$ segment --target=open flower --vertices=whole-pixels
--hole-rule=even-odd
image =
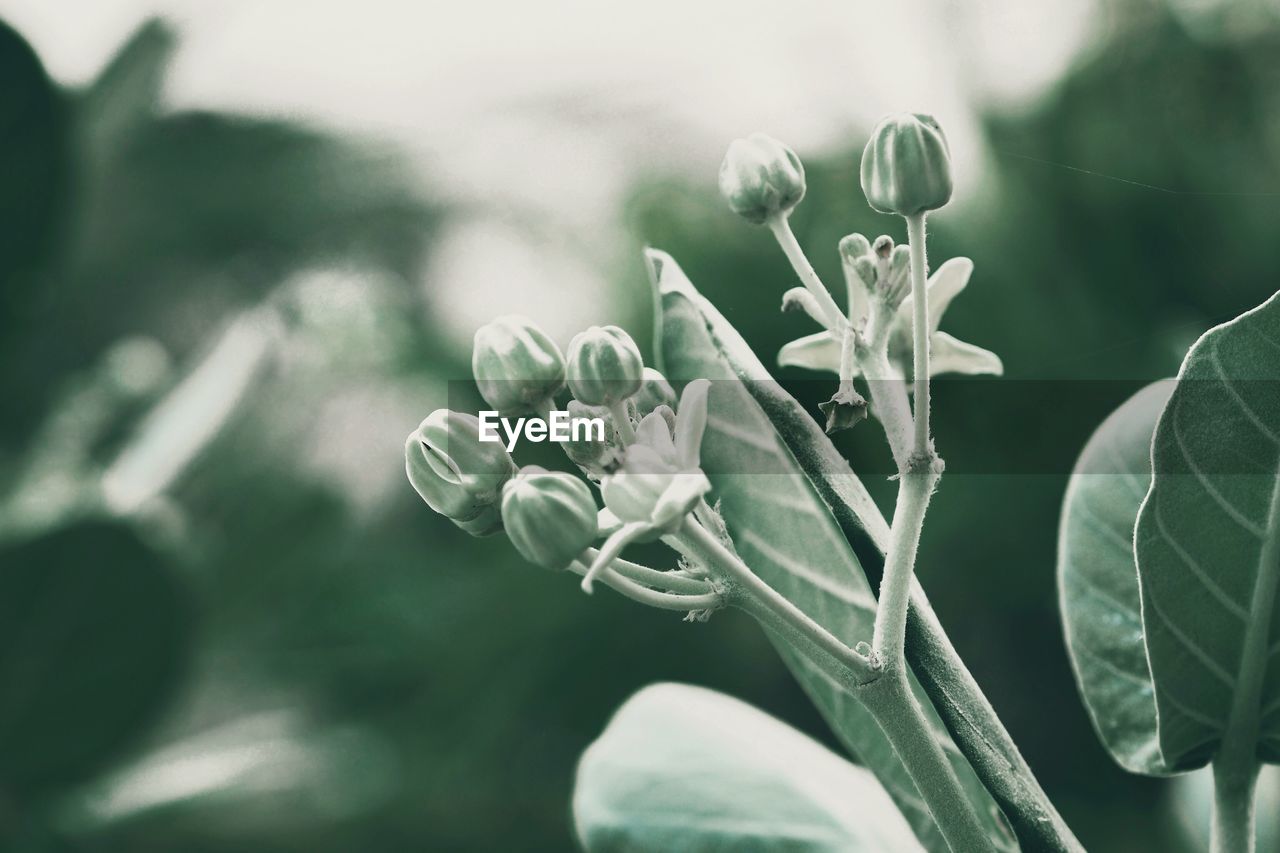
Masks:
[[[966,258],[952,258],[940,266],[927,281],[931,330],[930,339],[930,376],[948,373],[1000,375],[1003,371],[1002,362],[996,354],[939,331],[940,320],[950,303],[966,286],[973,269],[972,261]],[[839,373],[841,362],[841,337],[829,329],[791,341],[781,349],[778,356],[779,366],[795,366]],[[887,378],[912,379],[912,296],[907,294],[894,313],[888,341],[888,357],[896,376]],[[865,317],[854,317],[856,328]]]
[[[626,448],[620,469],[602,479],[601,490],[607,509],[620,523],[608,537],[583,581],[583,589],[590,592],[593,579],[612,562],[628,544],[637,541],[650,541],[678,530],[711,487],[700,466],[700,447],[707,420],[707,398],[710,382],[700,379],[689,383],[681,396],[674,431],[669,424],[670,410],[664,406],[645,416],[636,428],[636,440]]]

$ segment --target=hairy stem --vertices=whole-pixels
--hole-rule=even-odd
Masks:
[[[930,331],[927,292],[927,261],[925,213],[920,213],[906,217],[910,250],[910,269],[913,304],[914,379],[915,413],[914,452],[919,455],[928,454],[930,443],[929,337]]]
[[[1211,853],[1254,853],[1256,845],[1254,795],[1259,768],[1258,762],[1253,759],[1243,763],[1232,760],[1231,756],[1220,755],[1213,765],[1214,793],[1211,827]]]
[[[777,215],[770,219],[767,224],[805,287],[817,301],[832,330],[838,331],[847,325],[847,321],[835,302],[829,291],[820,279],[808,260],[790,228],[789,221],[784,215]]]
[[[872,646],[879,661],[891,668],[904,666],[905,631],[912,578],[925,515],[941,471],[941,461],[931,456],[913,456],[906,471],[901,475],[887,554],[880,586]]]
[[[913,430],[912,415],[905,385],[895,374],[888,359],[888,339],[895,307],[877,299],[872,305],[865,339],[859,342],[854,353],[857,364],[866,380],[876,416],[883,428],[899,473],[905,473],[911,452]]]

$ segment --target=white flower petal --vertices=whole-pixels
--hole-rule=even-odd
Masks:
[[[672,437],[670,427],[661,412],[655,411],[645,416],[636,427],[636,444],[651,448],[657,452],[660,457],[674,465],[677,459],[676,446]]]
[[[687,384],[681,396],[675,430],[675,456],[679,469],[697,469],[700,464],[700,449],[707,420],[708,395],[711,383],[705,379],[696,379]]]
[[[829,332],[821,332],[797,339],[787,344],[778,352],[778,363],[781,367],[792,366],[818,370],[824,370],[839,374],[841,351],[840,343]]]
[[[951,302],[966,286],[973,271],[974,265],[970,259],[963,257],[955,257],[944,262],[930,277],[926,285],[929,302],[931,332],[937,332],[942,317]],[[911,318],[913,296],[909,293],[899,308],[897,314],[898,318]]]
[[[947,333],[935,332],[930,338],[931,359],[930,364],[930,375],[937,375],[945,373],[1002,375],[1003,371],[1002,361],[995,353],[957,339]]]

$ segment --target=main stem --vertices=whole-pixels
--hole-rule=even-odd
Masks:
[[[910,252],[910,271],[912,287],[913,311],[915,425],[914,438],[914,449],[916,454],[922,455],[928,453],[930,436],[929,342],[930,333],[929,310],[927,295],[927,265],[925,213],[919,213],[906,217]]]
[[[905,667],[905,630],[911,585],[924,518],[934,489],[940,476],[940,466],[935,458],[924,456],[913,456],[907,469],[901,474],[896,504],[880,588],[872,644],[878,661],[889,667]]]
[[[1221,756],[1213,764],[1214,796],[1211,826],[1211,853],[1254,853],[1256,845],[1254,796],[1259,767],[1255,759],[1242,766]]]
[[[837,674],[838,681],[849,684],[874,717],[894,748],[951,849],[960,853],[994,850],[992,843],[974,812],[956,774],[910,688],[905,665],[872,670],[864,656],[849,648],[760,579],[709,532],[691,521],[677,535],[663,539],[688,556],[699,561],[730,584],[729,601],[819,659],[833,660],[844,671]]]

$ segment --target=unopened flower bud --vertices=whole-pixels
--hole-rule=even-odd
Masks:
[[[929,115],[902,113],[886,117],[876,126],[864,151],[861,166],[861,184],[870,206],[879,212],[911,216],[942,207],[950,200],[953,190],[948,143],[938,123]]]
[[[594,326],[576,335],[570,343],[567,369],[569,387],[575,398],[588,405],[601,406],[612,406],[627,399],[640,390],[643,382],[643,361],[637,345],[623,329],[613,325],[602,327]]]
[[[566,568],[588,548],[597,537],[597,520],[598,510],[590,489],[584,481],[567,473],[550,471],[534,466],[528,466],[504,486],[501,505],[502,522],[512,543],[527,560],[543,567],[557,570]]]
[[[640,389],[632,399],[638,413],[641,417],[657,409],[661,406],[675,407],[677,399],[674,389],[660,372],[650,367],[644,367],[642,375],[642,384]]]
[[[731,210],[754,224],[762,224],[772,216],[786,214],[800,202],[806,191],[804,169],[797,155],[781,142],[762,133],[755,133],[746,138],[734,140],[729,146],[719,172],[719,187]]]
[[[473,374],[482,397],[493,407],[504,414],[528,411],[550,399],[565,385],[565,362],[560,350],[550,338],[527,318],[517,315],[507,315],[497,318],[475,332],[472,360]]]
[[[460,524],[475,522],[496,505],[502,487],[515,473],[515,464],[500,442],[480,442],[479,437],[479,422],[474,416],[439,408],[427,417],[406,441],[406,472],[411,483],[422,498],[433,510]]]

